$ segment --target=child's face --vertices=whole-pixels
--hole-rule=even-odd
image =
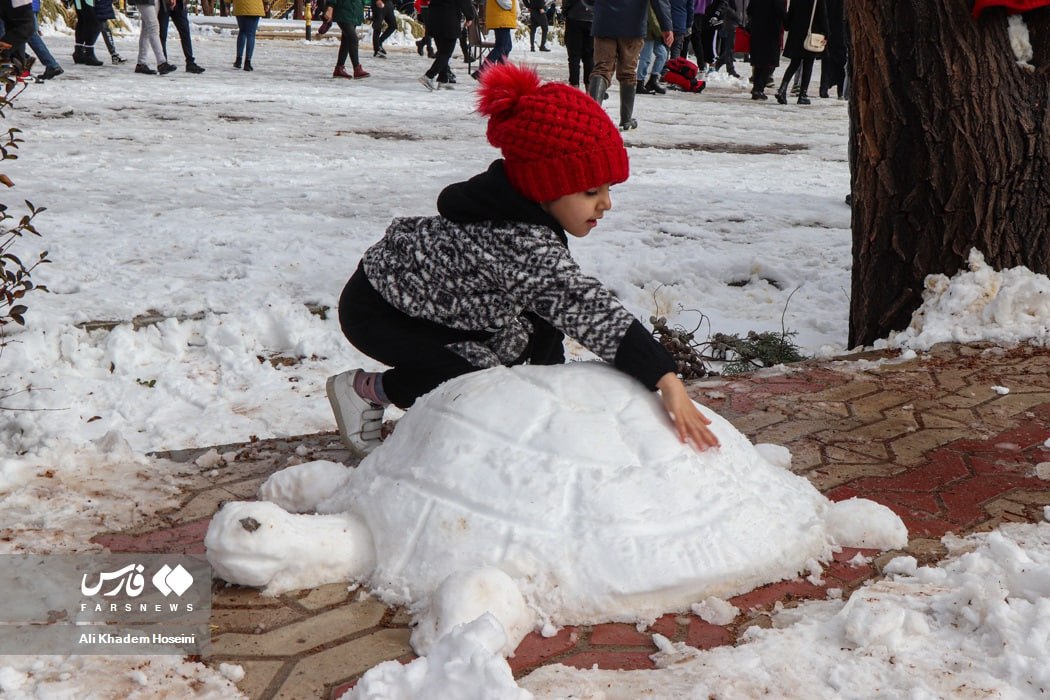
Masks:
[[[595,227],[605,212],[612,208],[610,186],[606,184],[599,187],[582,192],[567,195],[542,205],[545,210],[552,215],[569,234],[578,237],[584,237]]]

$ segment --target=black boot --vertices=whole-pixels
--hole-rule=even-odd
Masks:
[[[81,62],[85,65],[96,66],[100,66],[104,65],[102,61],[95,56],[93,46],[89,47],[85,47]]]
[[[811,103],[810,99],[805,91],[800,91],[797,101],[797,104],[802,105],[810,105]]]
[[[633,117],[633,110],[635,99],[636,85],[628,83],[620,83],[620,129],[625,131],[637,128],[637,122]]]
[[[587,91],[589,96],[593,99],[600,105],[605,98],[609,83],[605,78],[599,75],[592,75],[589,82]]]
[[[645,87],[653,94],[662,95],[667,93],[666,89],[659,85],[659,82],[656,75],[651,75]]]
[[[243,70],[246,71],[252,71],[254,70],[250,60],[246,59],[245,58],[243,65]]]
[[[649,90],[645,82],[639,79],[636,84],[636,92],[639,94],[652,94],[652,91]]]
[[[783,83],[777,91],[776,90],[775,97],[779,104],[787,104],[787,91],[788,87],[787,83]]]

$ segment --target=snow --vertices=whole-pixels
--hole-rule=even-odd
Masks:
[[[231,70],[233,39],[228,29],[199,28],[193,42],[205,75],[139,76],[126,66],[91,69],[71,65],[72,33],[46,29],[47,42],[68,72],[45,85],[31,85],[3,122],[23,130],[19,159],[3,166],[17,184],[5,200],[15,214],[23,198],[48,209],[35,222],[44,237],[25,239],[13,251],[28,259],[45,248],[54,262],[33,273],[52,293],[29,295],[26,329],[9,329],[0,382],[0,422],[0,509],[4,514],[3,551],[84,551],[98,532],[125,529],[177,501],[181,466],[147,453],[333,429],[323,391],[324,377],[352,366],[376,367],[344,341],[332,310],[358,258],[395,216],[432,213],[441,187],[479,172],[495,156],[473,107],[469,78],[454,90],[426,94],[415,81],[426,61],[396,49],[387,62],[364,60],[372,79],[337,83],[329,78],[338,42],[258,41],[254,74]],[[700,332],[795,331],[806,354],[830,358],[845,349],[851,252],[845,103],[820,99],[810,108],[751,103],[746,82],[711,75],[704,95],[639,98],[640,129],[627,134],[633,176],[614,190],[614,208],[594,235],[573,243],[574,255],[643,320],[655,313]],[[870,697],[875,687],[887,697],[1036,697],[1048,690],[1047,526],[1013,526],[953,543],[954,558],[935,567],[907,569],[846,599],[807,604],[778,614],[774,630],[756,630],[739,647],[697,652],[661,640],[660,671],[619,673],[549,667],[514,685],[500,652],[500,622],[491,617],[434,639],[429,655],[405,667],[384,665],[360,684],[359,698],[381,677],[410,696],[443,683],[449,698],[588,697]],[[928,282],[924,307],[911,328],[886,342],[910,358],[941,341],[1048,342],[1050,280],[1023,269],[992,271],[973,253],[968,271]],[[11,698],[94,697],[236,698],[235,673],[173,658],[0,656],[0,695]],[[518,45],[511,57],[535,63],[549,77],[564,77],[564,53],[532,54]],[[318,495],[306,489],[274,497],[291,523],[294,512]],[[329,521],[334,537],[359,525],[345,518]],[[134,56],[137,38],[117,36],[120,52]],[[284,555],[303,544],[283,529]]]
[[[347,571],[360,578],[383,600],[425,611],[428,597],[448,598],[448,578],[480,566],[499,567],[521,592],[507,593],[487,575],[480,584],[453,587],[472,600],[489,590],[499,609],[510,608],[518,635],[508,632],[510,653],[532,627],[649,621],[711,596],[731,597],[808,570],[815,577],[838,546],[891,549],[907,545],[907,532],[898,516],[882,505],[858,498],[832,504],[806,479],[770,462],[727,420],[701,406],[721,446],[699,452],[676,438],[659,398],[633,378],[602,362],[577,362],[554,366],[499,367],[451,379],[416,402],[386,441],[351,471],[323,462],[302,464],[277,473],[262,487],[262,493],[292,494],[295,508],[329,515],[292,515],[265,501],[229,502],[212,519],[205,541],[211,566],[227,581],[277,592],[347,580]],[[463,619],[435,621],[436,629],[450,629],[479,615],[475,612]],[[518,609],[535,612],[535,624],[518,625]],[[322,497],[307,509],[301,495],[308,490]]]

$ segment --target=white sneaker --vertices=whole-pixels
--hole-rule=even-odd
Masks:
[[[329,377],[326,383],[326,392],[336,420],[341,439],[346,447],[357,456],[363,457],[376,448],[380,443],[383,413],[383,406],[371,402],[359,396],[353,387],[354,379],[361,369],[354,369]]]
[[[434,91],[437,86],[435,79],[427,76],[425,74],[417,80],[429,91]]]

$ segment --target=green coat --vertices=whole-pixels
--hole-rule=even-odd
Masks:
[[[364,20],[363,0],[326,0],[325,7],[333,7],[333,22],[337,23],[342,22],[357,26],[362,24]]]

